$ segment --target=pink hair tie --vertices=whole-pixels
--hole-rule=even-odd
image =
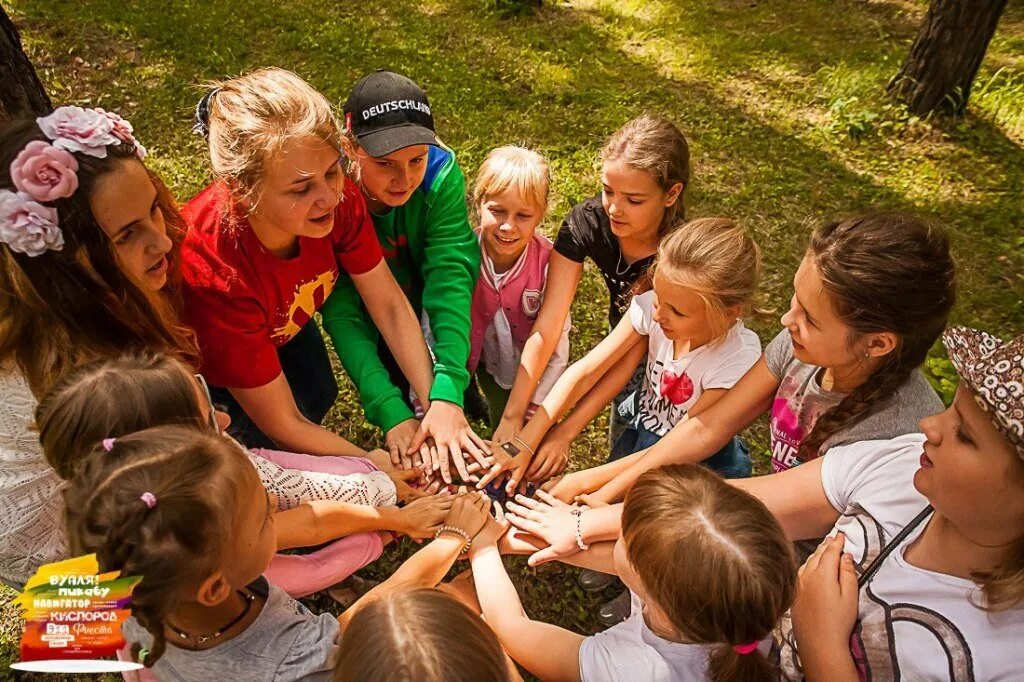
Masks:
[[[759,641],[753,641],[746,644],[732,646],[732,648],[737,654],[741,655],[745,655],[750,654],[756,651],[759,645]]]
[[[140,500],[144,502],[149,509],[155,508],[157,501],[156,496],[149,492],[145,492],[140,496]]]
[[[111,452],[116,442],[116,438],[106,438],[102,440],[102,446],[107,453]]]

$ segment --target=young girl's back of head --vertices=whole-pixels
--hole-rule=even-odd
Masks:
[[[609,138],[601,152],[602,163],[621,162],[633,169],[649,174],[663,192],[669,192],[677,183],[683,186],[678,198],[665,210],[659,230],[659,234],[665,234],[685,218],[684,194],[690,183],[690,154],[688,142],[677,126],[663,117],[645,114],[629,121]]]
[[[691,221],[674,230],[661,241],[654,269],[670,281],[694,291],[704,302],[712,332],[712,339],[718,339],[727,332],[737,317],[741,317],[752,308],[761,272],[761,258],[760,249],[747,232],[727,218],[706,218]]]
[[[193,597],[188,593],[232,558],[227,556],[250,488],[260,486],[257,474],[240,448],[226,437],[207,434],[193,428],[165,426],[130,434],[94,448],[64,493],[72,554],[96,553],[101,571],[121,570],[122,575],[142,577],[132,596],[132,616],[154,636],[152,647],[144,662],[151,667],[165,651],[165,621],[178,604]]]
[[[770,672],[769,662],[757,652],[741,653],[768,636],[794,600],[797,573],[790,544],[777,521],[759,500],[728,484],[707,469],[693,465],[671,465],[645,473],[630,490],[625,499],[622,521],[622,535],[629,563],[650,600],[665,614],[684,642],[717,645],[711,654],[710,675],[712,680],[744,680],[767,679]]]
[[[406,680],[422,680],[428,682],[503,682],[512,679],[504,653],[495,635],[479,616],[452,597],[435,589],[419,589],[390,595],[369,603],[358,611],[345,630],[337,661],[335,681],[398,682]]]
[[[155,354],[140,354],[95,361],[76,368],[58,380],[40,402],[36,411],[36,422],[44,455],[49,463],[63,479],[71,479],[83,458],[104,439],[113,438],[151,427],[178,424],[203,430],[208,422],[202,418],[198,401],[196,380],[180,362],[166,356]]]
[[[802,441],[799,453],[801,459],[812,459],[829,436],[846,428],[888,399],[924,361],[928,352],[945,327],[956,296],[954,265],[945,233],[939,228],[911,215],[899,214],[874,214],[825,224],[814,232],[807,256],[813,263],[835,310],[850,331],[849,345],[853,345],[863,335],[892,331],[897,337],[896,348],[881,358],[879,365],[865,382],[846,396],[843,401],[818,418],[811,433]]]
[[[514,192],[531,205],[543,216],[548,207],[549,179],[548,162],[538,153],[528,148],[516,145],[507,145],[491,150],[478,171],[473,191],[473,206],[479,208],[480,204],[489,198],[510,191]]]

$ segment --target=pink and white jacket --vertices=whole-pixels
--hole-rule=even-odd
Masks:
[[[493,263],[482,245],[481,271],[472,298],[471,315],[470,350],[468,365],[469,372],[475,372],[480,362],[501,388],[512,389],[522,352],[541,306],[547,278],[548,263],[553,244],[547,237],[536,232],[514,265],[505,273],[495,273]],[[558,344],[538,384],[531,402],[536,405],[541,402],[567,366],[569,358],[569,332],[572,323],[568,315]]]

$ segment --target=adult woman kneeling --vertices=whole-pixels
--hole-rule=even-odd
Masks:
[[[339,392],[323,339],[313,318],[344,271],[350,278],[410,384],[427,395],[433,380],[429,353],[411,307],[384,260],[363,198],[356,184],[347,181],[341,168],[341,133],[327,100],[292,72],[268,67],[219,84],[197,106],[197,128],[207,136],[212,167],[217,180],[192,199],[181,212],[191,226],[182,248],[185,318],[196,331],[202,355],[202,370],[213,385],[214,400],[225,406],[232,419],[232,433],[248,446],[272,446],[315,454],[363,454],[359,448],[319,425]]]

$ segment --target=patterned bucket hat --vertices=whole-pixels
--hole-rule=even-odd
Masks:
[[[1006,343],[988,333],[964,327],[954,327],[943,333],[943,341],[951,361],[962,379],[973,389],[976,401],[991,417],[998,430],[1014,445],[1020,455],[1024,458],[1024,334]]]

